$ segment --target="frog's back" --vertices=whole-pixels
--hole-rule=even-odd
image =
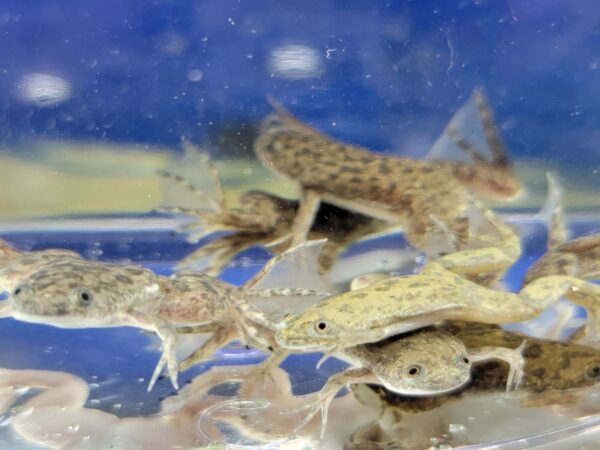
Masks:
[[[350,329],[355,328],[368,329],[396,324],[400,319],[421,318],[427,322],[426,316],[432,316],[431,324],[435,321],[432,312],[445,311],[462,306],[457,300],[461,299],[461,294],[467,282],[458,284],[454,283],[454,277],[450,278],[448,284],[438,277],[423,274],[400,277],[396,277],[378,282],[361,289],[350,291],[322,302],[314,308],[323,316],[332,318],[335,322]]]
[[[454,164],[449,162],[421,161],[383,155],[355,146],[344,144],[322,136],[310,134],[292,129],[276,129],[265,133],[259,137],[255,146],[256,152],[260,159],[281,174],[299,183],[304,187],[320,191],[324,198],[333,203],[348,201],[360,201],[378,203],[379,207],[399,212],[412,208],[415,200],[430,192],[438,191],[441,184],[446,192],[452,192],[452,183],[458,184],[453,175]]]

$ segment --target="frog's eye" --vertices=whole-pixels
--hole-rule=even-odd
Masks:
[[[600,377],[600,363],[596,362],[591,364],[586,367],[586,376],[590,379],[595,379]]]
[[[321,321],[316,322],[314,326],[315,331],[319,333],[323,333],[328,331],[329,327],[327,323],[327,322],[321,320]]]
[[[409,366],[406,370],[406,375],[410,378],[416,378],[421,376],[425,374],[425,367],[419,364],[414,364]]]
[[[463,363],[466,365],[468,365],[470,362],[469,358],[466,356],[462,356],[461,361]]]
[[[81,305],[88,306],[92,301],[93,298],[92,293],[86,290],[79,290],[77,296],[78,294],[78,299]]]
[[[22,295],[29,291],[30,289],[29,285],[25,284],[21,284],[15,288],[13,292],[13,296],[18,297],[16,296]]]

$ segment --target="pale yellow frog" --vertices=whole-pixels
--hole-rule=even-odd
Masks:
[[[522,186],[514,173],[494,124],[492,112],[483,93],[475,90],[472,100],[476,104],[493,158],[489,160],[474,148],[472,144],[458,133],[456,124],[451,121],[445,132],[472,160],[467,162],[451,161],[417,160],[382,154],[337,141],[299,121],[281,106],[275,104],[276,113],[265,120],[254,150],[265,166],[297,183],[301,192],[300,204],[292,229],[292,243],[296,244],[306,239],[321,201],[401,226],[405,230],[407,241],[418,249],[427,250],[430,230],[435,224],[432,220],[433,215],[459,237],[467,232],[468,225],[465,220],[465,211],[469,204],[467,193],[486,195],[500,199],[512,199],[521,192]]]
[[[349,346],[378,341],[386,337],[402,333],[448,319],[496,324],[523,321],[533,318],[564,296],[587,309],[589,313],[584,335],[591,340],[600,338],[600,286],[569,276],[556,275],[539,278],[526,286],[518,294],[490,289],[465,279],[464,275],[492,272],[517,250],[518,244],[508,233],[504,249],[491,247],[466,250],[437,258],[426,264],[420,274],[381,280],[357,290],[330,297],[309,308],[302,314],[293,316],[281,324],[276,339],[281,346],[295,350],[333,352]],[[480,206],[485,218],[501,232],[505,225],[490,211]]]

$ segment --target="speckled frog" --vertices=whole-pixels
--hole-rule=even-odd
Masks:
[[[92,261],[74,257],[64,258],[42,266],[25,278],[19,276],[19,283],[13,290],[4,309],[5,316],[11,316],[19,320],[76,328],[89,327],[133,326],[155,331],[163,342],[163,352],[149,384],[149,390],[166,365],[173,385],[177,387],[178,364],[176,358],[177,332],[200,333],[212,333],[211,338],[186,361],[181,364],[183,370],[199,359],[208,358],[214,351],[237,337],[263,349],[276,345],[272,335],[274,331],[265,332],[265,328],[246,319],[242,311],[252,311],[255,307],[244,302],[249,297],[256,301],[276,297],[296,296],[318,300],[323,294],[310,289],[268,287],[261,289],[260,282],[277,282],[267,278],[280,261],[297,258],[305,264],[297,266],[297,277],[303,267],[316,275],[310,282],[313,287],[320,281],[314,267],[322,241],[310,241],[271,260],[258,274],[242,287],[233,286],[198,272],[183,272],[171,277],[160,276],[149,270],[139,266]]]
[[[482,92],[476,90],[472,96],[481,117],[487,141],[493,155],[491,161],[477,151],[469,141],[458,134],[456,124],[451,122],[445,131],[472,160],[468,162],[417,160],[380,154],[355,146],[336,141],[296,119],[281,106],[275,105],[277,113],[265,119],[261,132],[255,144],[255,152],[265,166],[297,183],[301,191],[300,206],[292,228],[292,244],[305,241],[321,200],[354,211],[399,225],[405,229],[407,240],[418,249],[427,249],[428,234],[432,224],[431,216],[435,216],[457,234],[465,234],[464,212],[468,205],[467,193],[483,194],[502,199],[510,199],[521,193],[522,187],[510,165],[503,145],[495,127],[492,113]]]
[[[522,355],[525,359],[523,384],[518,392],[524,406],[567,405],[574,401],[572,393],[579,389],[594,385],[600,382],[600,351],[580,345],[550,341],[503,330],[499,326],[461,322],[447,322],[440,327],[462,341],[471,350],[484,346],[504,346],[512,349],[527,339]],[[502,394],[507,367],[496,362],[486,362],[473,368],[471,382],[465,387],[451,394],[419,398],[412,398],[396,394],[380,386],[358,385],[352,389],[359,400],[381,410],[381,419],[361,427],[352,435],[350,449],[364,448],[378,448],[382,449],[403,448],[395,434],[404,417],[436,408],[448,402],[474,396]]]

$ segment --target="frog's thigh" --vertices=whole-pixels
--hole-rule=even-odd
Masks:
[[[182,361],[179,365],[179,370],[184,371],[197,364],[207,360],[218,350],[228,343],[235,339],[237,334],[235,327],[227,325],[219,327],[207,341],[191,355]]]
[[[321,200],[321,196],[316,190],[308,189],[304,189],[303,194],[292,228],[292,247],[300,244],[306,241],[309,232],[311,228],[320,205]]]

